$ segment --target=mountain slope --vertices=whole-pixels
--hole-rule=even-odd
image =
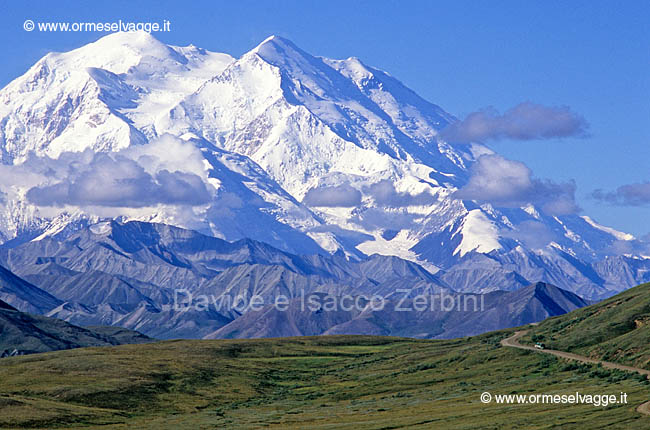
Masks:
[[[443,337],[450,338],[464,336],[468,333],[475,334],[503,328],[520,326],[533,322],[543,321],[550,317],[564,314],[588,305],[589,303],[580,297],[570,292],[545,283],[540,282],[509,293],[489,293],[490,299],[486,297],[487,309],[483,312],[474,315],[470,313],[464,320],[448,328]]]
[[[0,264],[0,299],[6,302],[15,308],[34,313],[43,313],[61,304],[60,300],[37,287],[20,278]]]
[[[0,301],[0,310],[7,310],[16,311],[16,309],[7,303],[1,300]]]
[[[650,369],[650,304],[650,284],[642,284],[601,302],[546,321],[531,330],[528,339],[541,340],[551,348],[578,353],[592,357]]]
[[[57,319],[23,313],[14,309],[10,309],[6,303],[0,301],[0,349],[3,355],[30,354],[65,349],[93,346],[109,346],[127,343],[144,343],[153,340],[139,333],[121,329],[101,328],[96,331],[75,326]]]

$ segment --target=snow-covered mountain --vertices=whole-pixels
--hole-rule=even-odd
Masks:
[[[606,297],[639,281],[628,260],[618,258],[616,267],[600,262],[635,246],[633,237],[602,226],[587,217],[526,202],[514,206],[462,199],[457,192],[469,185],[478,166],[498,157],[484,145],[449,143],[439,133],[457,119],[439,107],[423,99],[387,73],[364,64],[358,59],[335,60],[312,56],[283,38],[272,36],[238,59],[199,48],[167,46],[146,33],[115,33],[71,52],[47,55],[0,92],[0,238],[7,246],[77,230],[106,218],[168,223],[230,240],[249,237],[297,254],[341,253],[355,259],[376,253],[396,256],[417,262],[432,272],[442,269],[441,275],[454,289],[478,292],[516,288],[537,281],[549,282],[591,298]],[[594,265],[607,268],[607,276],[600,275]],[[640,257],[633,264],[647,264]]]
[[[48,155],[55,158],[65,151],[81,151],[87,148],[97,151],[113,151],[125,148],[133,144],[144,143],[155,135],[151,125],[187,95],[199,88],[204,82],[223,70],[233,60],[229,55],[212,53],[192,46],[183,48],[167,46],[145,33],[116,33],[68,53],[51,53],[42,58],[23,75],[5,87],[0,98],[0,115],[2,119],[2,162],[6,164],[24,161],[29,154]]]

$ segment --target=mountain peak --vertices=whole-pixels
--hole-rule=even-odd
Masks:
[[[582,307],[588,305],[588,302],[581,297],[571,292],[545,282],[538,282],[520,291],[528,290],[531,298],[535,298],[537,300],[548,309],[551,315],[557,315],[565,313],[565,307],[558,307],[558,304],[567,304]]]
[[[185,58],[169,46],[161,42],[149,33],[142,31],[135,32],[117,32],[104,36],[96,41],[64,54],[57,54],[56,58],[65,61],[69,66],[82,68],[89,67],[101,68],[116,74],[127,73],[131,67],[137,66],[146,57],[163,61],[172,61],[183,64],[187,62]]]
[[[263,40],[258,46],[253,49],[254,52],[262,48],[270,46],[281,47],[288,47],[297,48],[295,44],[288,39],[282,37],[277,35],[271,35]]]
[[[275,65],[286,64],[288,59],[294,59],[304,57],[311,58],[312,56],[295,45],[292,41],[277,35],[271,35],[248,53],[251,54],[256,54],[263,59],[271,64]]]
[[[135,31],[133,32],[115,32],[102,37],[96,41],[92,43],[95,47],[103,46],[101,47],[114,46],[145,47],[157,44],[163,44],[159,40],[150,33],[143,31]]]
[[[542,291],[558,288],[553,285],[543,282],[537,282],[531,286],[535,288],[533,289],[536,291]]]

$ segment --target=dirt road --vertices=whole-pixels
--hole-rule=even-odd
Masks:
[[[528,330],[516,331],[512,336],[501,341],[501,346],[511,347],[549,354],[559,357],[578,361],[586,363],[596,364],[600,363],[605,368],[617,369],[625,371],[634,372],[650,376],[650,370],[627,366],[616,363],[594,359],[588,357],[562,351],[549,349],[539,349],[531,346],[519,344],[519,339],[526,334]],[[650,415],[650,401],[640,404],[636,409],[637,412],[647,415]]]

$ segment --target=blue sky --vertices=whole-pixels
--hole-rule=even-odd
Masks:
[[[590,197],[595,188],[610,191],[622,185],[650,180],[650,3],[641,1],[612,2],[596,1],[502,1],[498,2],[428,1],[395,2],[391,1],[270,1],[190,2],[148,1],[74,2],[17,1],[0,5],[0,40],[2,56],[0,87],[21,74],[48,51],[66,51],[100,38],[101,33],[30,33],[23,31],[24,20],[45,21],[171,21],[171,32],[155,34],[162,41],[178,45],[191,44],[239,56],[271,34],[283,35],[311,54],[336,58],[359,57],[366,63],[388,71],[424,97],[459,117],[490,105],[502,112],[525,100],[549,106],[566,105],[590,122],[589,137],[526,141],[501,141],[489,144],[504,156],[525,162],[537,177],[576,181],[578,201],[584,212],[602,223],[639,235],[650,232],[650,206],[614,206]]]

